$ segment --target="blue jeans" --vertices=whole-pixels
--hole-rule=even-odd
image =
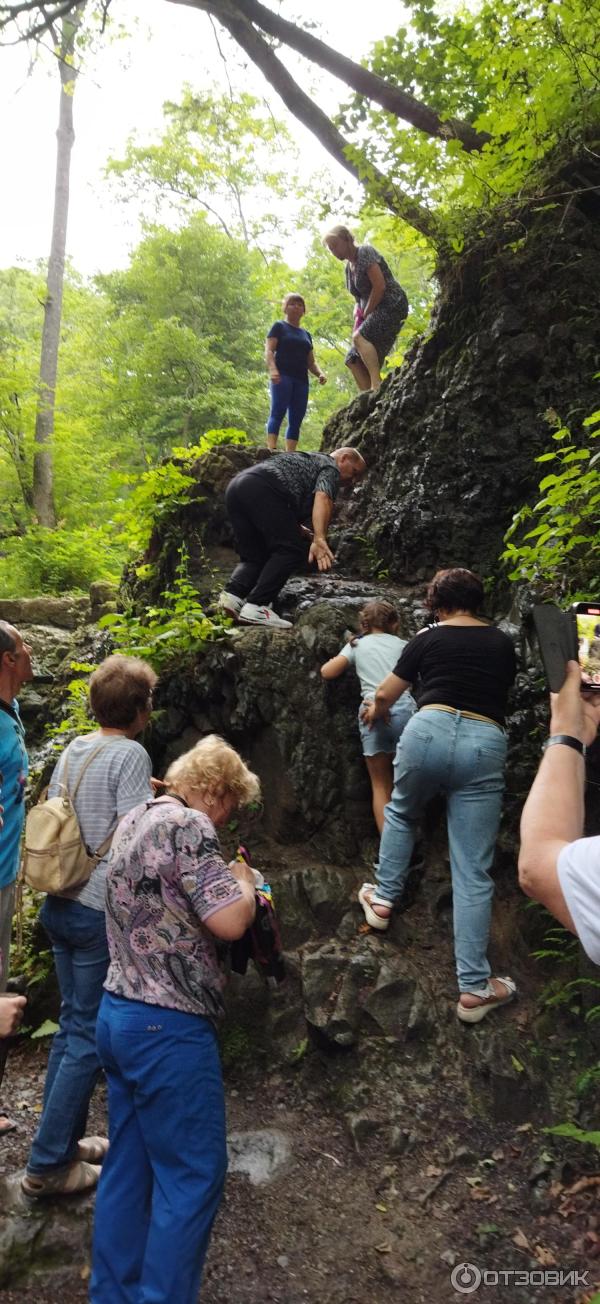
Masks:
[[[85,1133],[89,1103],[101,1071],[96,1048],[96,1019],[109,962],[104,913],[66,898],[47,896],[39,916],[51,940],[61,997],[59,1028],[53,1039],[48,1063],[41,1120],[31,1148],[27,1169],[30,1174],[44,1175],[66,1166],[77,1157],[77,1142]]]
[[[398,745],[394,768],[395,785],[390,802],[386,805],[377,876],[377,898],[392,902],[401,896],[407,878],[419,817],[426,802],[438,792],[446,796],[448,834],[453,893],[454,944],[459,991],[474,991],[485,984],[491,972],[487,957],[493,888],[490,874],[501,813],[507,740],[504,731],[497,726],[443,711],[421,710],[408,722]]]
[[[97,1194],[90,1304],[196,1304],[210,1232],[222,1195],[227,1163],[224,1095],[216,1034],[209,1019],[171,1009],[125,999],[105,992],[98,1019],[98,1048],[108,1081],[110,1149],[105,1160]]]
[[[267,433],[277,435],[286,412],[288,413],[288,425],[285,439],[297,441],[300,435],[300,428],[307,409],[309,392],[308,380],[302,381],[290,376],[282,374],[277,384],[270,383],[271,401],[271,409],[266,429]]]

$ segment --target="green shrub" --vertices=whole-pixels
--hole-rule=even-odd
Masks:
[[[87,526],[76,529],[60,528],[53,530],[38,526],[32,527],[25,536],[4,541],[0,560],[0,596],[8,597],[88,591],[91,582],[98,580],[118,581],[126,552],[121,542],[117,542],[113,527],[104,525],[99,527]]]
[[[141,478],[129,477],[129,481],[136,484],[118,516],[122,531],[122,541],[134,555],[138,555],[146,549],[153,531],[167,520],[174,506],[179,502],[185,501],[196,482],[189,472],[193,463],[216,447],[225,444],[248,444],[248,438],[245,432],[232,428],[207,431],[196,445],[184,447],[173,447],[172,460],[168,460],[144,473]]]
[[[162,592],[163,605],[146,608],[142,616],[133,611],[108,614],[99,621],[100,627],[109,629],[114,643],[123,654],[142,657],[159,673],[175,660],[178,664],[191,660],[203,644],[223,636],[225,627],[222,617],[213,619],[206,615],[200,602],[198,593],[188,576],[186,551],[182,547],[179,554],[180,558],[172,588]]]
[[[502,559],[508,568],[510,580],[526,580],[544,588],[551,588],[553,597],[574,597],[596,587],[600,550],[600,454],[587,441],[600,437],[600,409],[590,414],[583,422],[584,436],[577,439],[550,414],[549,420],[560,425],[551,438],[560,445],[536,458],[537,463],[552,464],[553,469],[539,483],[541,497],[533,507],[525,505],[516,513],[505,537],[506,546]]]

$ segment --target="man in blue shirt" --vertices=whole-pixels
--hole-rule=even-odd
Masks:
[[[24,683],[32,680],[31,650],[17,630],[5,621],[0,620],[0,804],[2,808],[0,812],[0,994],[5,991],[8,974],[10,940],[15,893],[15,883],[19,866],[21,837],[24,819],[24,797],[28,768],[28,759],[25,744],[25,735],[16,699]],[[11,1128],[11,1124],[0,1111],[0,1135]]]

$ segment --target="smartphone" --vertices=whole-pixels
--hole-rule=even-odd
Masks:
[[[574,614],[578,647],[577,655],[582,674],[582,684],[586,691],[595,690],[600,692],[600,601],[594,602],[581,602],[573,605],[572,610]]]
[[[566,664],[568,660],[577,660],[578,653],[575,615],[571,611],[565,612],[553,604],[538,604],[533,607],[533,621],[548,685],[552,692],[558,692],[563,685],[566,675]]]

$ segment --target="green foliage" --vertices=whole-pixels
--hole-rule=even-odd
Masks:
[[[41,1025],[30,1034],[32,1040],[52,1036],[59,1030],[59,1025],[50,1019],[46,1019]]]
[[[26,535],[9,538],[3,542],[0,560],[0,596],[15,597],[30,594],[85,592],[93,580],[103,579],[114,583],[118,580],[126,552],[115,536],[114,530],[109,525],[85,525],[75,529],[60,528],[52,530],[39,526],[32,526]]]
[[[220,1043],[223,1066],[225,1070],[237,1068],[242,1068],[251,1062],[253,1050],[253,1045],[249,1030],[239,1025],[226,1025],[221,1035]]]
[[[175,505],[185,501],[197,482],[189,472],[193,463],[212,449],[223,444],[246,444],[248,440],[246,432],[233,428],[207,431],[196,444],[186,447],[174,447],[173,456],[176,461],[169,460],[145,472],[139,479],[119,515],[122,532],[121,537],[133,554],[138,556],[146,549],[153,531],[160,528],[169,517]],[[139,568],[137,574],[144,574],[144,568]]]
[[[260,256],[214,229],[201,214],[194,215],[180,232],[155,227],[135,250],[129,268],[97,279],[111,306],[111,339],[112,427],[116,438],[133,436],[140,450],[153,461],[169,452],[173,444],[188,444],[198,439],[208,428],[241,426],[240,416],[251,435],[263,434],[266,383],[263,358],[264,308],[255,290],[255,279],[263,274]]]
[[[589,1131],[583,1130],[576,1125],[568,1122],[541,1129],[546,1133],[575,1140],[585,1144],[589,1144],[600,1149],[600,1131]]]
[[[366,140],[368,157],[390,178],[437,213],[458,253],[467,231],[485,210],[523,193],[528,186],[531,197],[543,194],[544,163],[563,141],[575,148],[598,121],[600,86],[597,45],[599,12],[597,0],[564,0],[551,4],[538,0],[526,6],[507,0],[484,0],[476,6],[440,6],[433,0],[408,0],[409,24],[375,45],[368,66],[435,109],[443,119],[462,118],[490,137],[483,150],[468,153],[450,131],[446,139],[432,139],[357,95],[341,111],[342,126],[355,138]]]
[[[263,103],[247,92],[238,92],[234,97],[196,91],[184,85],[180,103],[167,102],[164,106],[166,128],[159,142],[140,145],[131,137],[123,160],[110,159],[106,173],[117,181],[121,197],[138,199],[147,212],[149,202],[153,205],[155,218],[162,213],[172,220],[198,211],[212,215],[226,236],[275,252],[289,225],[290,194],[299,188],[294,172],[297,151],[283,123],[264,111]]]
[[[95,665],[73,661],[69,664],[71,670],[76,672],[76,676],[68,682],[66,702],[63,708],[64,714],[60,725],[50,728],[49,736],[55,738],[55,745],[62,744],[63,735],[67,734],[77,736],[91,732],[97,727],[96,722],[90,713],[89,696],[89,676],[96,669]]]
[[[383,582],[389,579],[389,568],[379,554],[375,542],[371,539],[364,536],[357,535],[356,540],[361,546],[361,557],[362,565],[366,573],[372,578],[378,582]]]
[[[552,438],[560,446],[539,456],[535,461],[554,466],[539,483],[540,498],[534,506],[524,505],[517,511],[505,536],[506,548],[501,557],[508,568],[510,580],[527,580],[543,588],[549,585],[553,595],[574,596],[596,586],[600,548],[600,454],[590,442],[600,434],[600,409],[584,419],[582,435],[576,437],[551,414],[549,419],[559,425]]]
[[[132,136],[123,159],[111,159],[106,172],[116,179],[122,197],[139,200],[144,210],[152,202],[155,216],[162,213],[172,220],[198,212],[212,215],[225,235],[261,249],[270,259],[277,255],[290,213],[290,192],[298,187],[293,170],[297,153],[286,127],[263,109],[262,102],[244,91],[232,97],[197,91],[184,85],[179,104],[165,103],[166,129],[158,142],[140,146]]]
[[[159,673],[175,661],[179,667],[194,658],[204,643],[223,637],[225,626],[222,620],[208,618],[200,602],[197,590],[188,577],[186,552],[182,547],[176,576],[172,588],[162,592],[163,605],[147,607],[142,617],[132,611],[124,613],[110,613],[99,620],[100,627],[109,629],[114,643],[123,653],[144,658]]]
[[[44,946],[40,947],[38,916],[45,895],[33,891],[23,884],[18,893],[13,936],[10,953],[10,972],[24,976],[29,989],[43,985],[52,971],[53,961],[51,950]]]

